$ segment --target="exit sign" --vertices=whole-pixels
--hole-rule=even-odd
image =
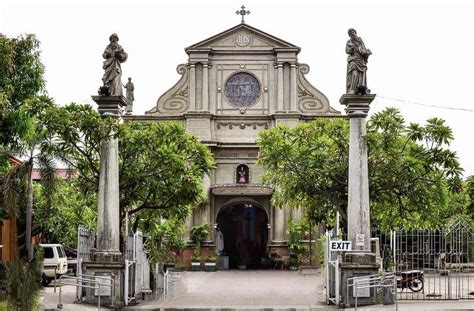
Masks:
[[[334,240],[329,242],[330,244],[330,251],[349,251],[353,248],[352,247],[351,241]]]

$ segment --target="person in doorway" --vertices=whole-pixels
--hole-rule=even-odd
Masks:
[[[221,256],[223,255],[224,245],[224,240],[223,233],[221,232],[219,227],[217,227],[216,230],[216,234],[215,238],[216,244],[216,248],[218,252],[218,255]]]

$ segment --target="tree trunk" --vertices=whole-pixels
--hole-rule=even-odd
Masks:
[[[31,154],[27,177],[28,177],[27,197],[26,208],[26,222],[25,243],[28,257],[28,261],[33,261],[33,249],[31,241],[32,225],[32,221],[33,199],[33,182],[32,178],[33,168],[33,158]]]

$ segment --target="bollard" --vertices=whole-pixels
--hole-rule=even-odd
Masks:
[[[59,292],[59,300],[57,306],[58,309],[62,309],[63,305],[62,305],[61,301],[62,287],[60,283]],[[60,282],[61,284],[61,280],[60,278]]]
[[[101,283],[99,281],[98,286],[98,311],[100,311],[101,305],[100,300],[101,296],[100,287]]]
[[[56,279],[57,281],[56,277],[57,273],[57,269],[55,266],[54,271],[54,293],[56,293]]]
[[[359,310],[358,309],[358,284],[356,281],[354,285],[355,285],[354,289],[355,287],[355,311]]]

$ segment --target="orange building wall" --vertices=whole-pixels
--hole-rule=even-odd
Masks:
[[[2,259],[1,257],[2,262],[8,262],[15,258],[19,256],[17,244],[17,230],[16,217],[12,217],[11,219],[3,219],[3,224],[1,230],[1,235],[2,233],[1,239],[3,247],[2,248]]]

